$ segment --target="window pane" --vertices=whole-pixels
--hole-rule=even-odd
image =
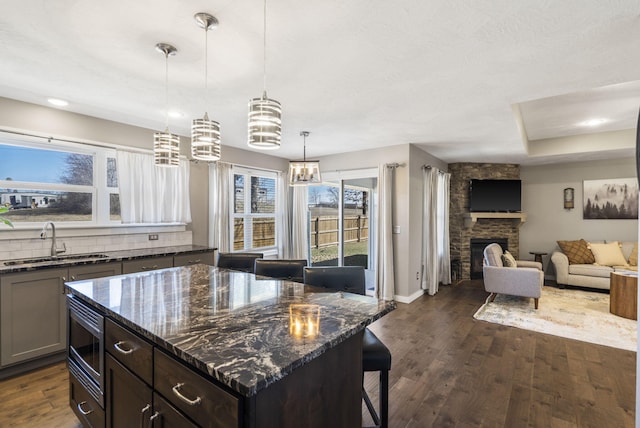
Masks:
[[[240,214],[244,213],[244,176],[235,174],[234,177],[234,213]]]
[[[0,144],[0,170],[2,175],[1,179],[26,182],[57,183],[80,185],[93,185],[93,156],[81,154],[6,145]]]
[[[107,186],[110,187],[118,187],[117,175],[116,160],[115,158],[107,157]]]
[[[92,193],[86,193],[28,190],[0,189],[0,203],[9,206],[9,211],[3,215],[13,222],[76,221],[92,221]]]
[[[252,218],[252,230],[253,238],[252,247],[257,248],[271,246],[275,245],[275,217],[266,217],[268,218],[261,217],[261,218]]]
[[[251,213],[275,213],[275,207],[276,195],[275,188],[275,179],[262,177],[257,177],[251,176]]]
[[[121,220],[119,194],[111,193],[110,196],[110,220],[114,221],[115,220]]]
[[[234,221],[233,247],[234,250],[240,250],[244,249],[244,218],[235,218]]]

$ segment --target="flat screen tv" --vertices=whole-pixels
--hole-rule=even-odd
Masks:
[[[470,179],[470,189],[469,208],[470,212],[521,212],[521,180],[508,180]]]

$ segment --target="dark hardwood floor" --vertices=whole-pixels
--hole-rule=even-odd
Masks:
[[[454,286],[442,287],[436,296],[424,296],[409,305],[399,304],[397,309],[373,324],[370,328],[390,347],[393,357],[390,379],[390,427],[633,427],[635,415],[635,353],[473,320],[472,315],[487,297],[480,281],[467,281]],[[67,370],[62,362],[55,365],[0,382],[0,427],[37,427],[78,428],[79,424],[68,406]],[[365,382],[373,401],[377,403],[377,379],[374,373],[366,373]],[[363,406],[364,424],[371,422]]]

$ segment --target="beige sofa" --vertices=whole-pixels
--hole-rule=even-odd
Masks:
[[[616,271],[637,271],[637,246],[635,249],[635,260],[629,261],[637,242],[620,242],[616,245],[619,247],[625,262],[624,264],[620,263],[622,260],[614,264],[610,263],[589,263],[570,263],[568,256],[559,248],[552,254],[551,258],[556,274],[556,281],[561,287],[566,285],[609,290],[610,286],[610,273]],[[601,248],[604,248],[603,244],[613,245],[613,241],[591,242]]]

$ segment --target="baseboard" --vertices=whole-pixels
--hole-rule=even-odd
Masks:
[[[420,289],[409,296],[404,296],[396,295],[395,294],[394,299],[396,302],[408,304],[414,301],[420,297],[424,294],[425,290]]]

